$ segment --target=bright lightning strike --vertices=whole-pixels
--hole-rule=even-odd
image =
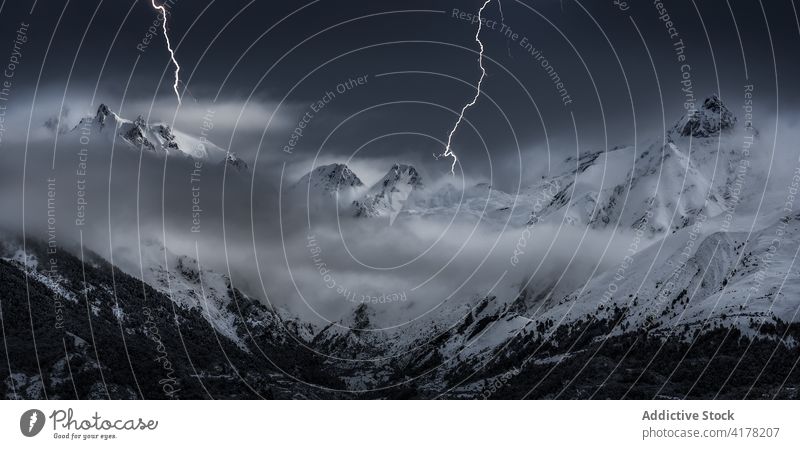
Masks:
[[[482,27],[482,14],[487,5],[493,0],[486,0],[478,12],[478,28],[475,36],[475,40],[478,44],[480,48],[479,56],[478,60],[481,71],[481,76],[477,84],[477,91],[475,96],[472,101],[466,104],[462,109],[459,117],[449,134],[447,144],[444,153],[436,157],[452,157],[453,161],[451,167],[451,175],[455,175],[455,167],[458,160],[457,156],[451,149],[452,139],[459,126],[463,119],[466,110],[474,105],[477,101],[481,92],[481,86],[486,74],[486,71],[483,65],[483,57],[484,47],[480,38],[480,34]]]
[[[181,104],[181,98],[178,89],[180,67],[175,57],[173,49],[172,50],[167,30],[167,12],[165,7],[156,4],[155,0],[151,0],[153,8],[160,11],[163,16],[163,20],[162,25],[165,39],[167,44],[167,48],[171,56],[171,60],[176,68],[174,73],[175,81],[174,79],[173,89],[179,104]]]

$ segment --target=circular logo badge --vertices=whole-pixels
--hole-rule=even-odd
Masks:
[[[32,409],[23,413],[20,419],[20,429],[23,435],[27,437],[33,437],[40,433],[44,426],[45,422],[45,416],[43,412],[37,409]]]

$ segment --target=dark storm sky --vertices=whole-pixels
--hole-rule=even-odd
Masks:
[[[453,9],[475,13],[482,1],[355,1],[281,2],[257,0],[174,1],[168,29],[182,67],[181,77],[198,103],[186,98],[180,110],[171,94],[172,73],[164,40],[158,35],[143,52],[136,49],[157,16],[147,0],[39,0],[31,14],[32,0],[2,1],[0,55],[4,62],[11,53],[17,29],[22,21],[30,25],[21,63],[15,74],[12,100],[16,112],[28,115],[33,103],[35,118],[55,113],[66,90],[66,105],[85,110],[104,101],[119,111],[124,94],[127,104],[138,105],[154,101],[180,116],[194,106],[213,101],[240,104],[247,99],[273,106],[285,98],[260,150],[266,162],[313,156],[326,136],[339,125],[321,153],[330,157],[346,156],[374,138],[356,157],[417,159],[443,173],[450,167],[432,159],[456,118],[448,109],[457,110],[473,97],[474,89],[450,76],[474,84],[479,76],[474,37],[476,25],[453,17]],[[485,176],[489,167],[485,141],[495,171],[513,167],[518,162],[515,132],[527,167],[547,162],[529,155],[544,154],[545,138],[551,139],[552,151],[575,152],[573,114],[581,148],[609,146],[632,143],[636,137],[660,136],[664,119],[668,127],[683,114],[682,63],[689,64],[691,86],[698,102],[717,91],[736,113],[741,107],[743,85],[753,83],[762,117],[795,110],[800,96],[799,31],[795,6],[791,0],[762,1],[679,0],[663,2],[680,37],[672,40],[654,2],[624,2],[626,11],[612,1],[503,1],[504,23],[518,35],[514,40],[502,36],[499,24],[483,31],[487,72],[484,93],[454,141],[466,172]],[[368,83],[339,96],[314,117],[312,126],[292,156],[280,151],[310,103],[323,97],[342,81],[367,75]],[[236,151],[252,159],[269,117],[251,117],[251,129],[237,130]],[[565,106],[546,70],[521,44],[524,39],[539,50],[560,77],[572,101]],[[485,18],[500,22],[499,0],[493,0],[486,9]],[[685,45],[686,62],[678,62],[674,45],[679,38]],[[123,107],[122,114],[129,117],[148,112]],[[412,74],[376,75],[403,71],[433,72]],[[99,92],[92,106],[87,103],[95,87]]]

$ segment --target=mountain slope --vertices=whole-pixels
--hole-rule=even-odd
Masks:
[[[364,185],[355,173],[346,164],[330,164],[318,167],[305,175],[295,184],[294,188],[299,189],[308,189],[317,194],[331,196],[338,194],[343,194]]]
[[[0,261],[0,282],[5,292],[1,306],[6,345],[1,346],[2,360],[10,360],[10,364],[0,364],[0,396],[8,398],[42,399],[46,398],[113,399],[158,398],[233,398],[314,397],[326,391],[312,385],[316,379],[331,387],[338,386],[336,378],[324,378],[314,370],[321,363],[292,338],[278,339],[271,332],[259,332],[265,328],[275,329],[265,320],[273,318],[268,309],[233,290],[229,299],[248,321],[251,331],[248,337],[240,336],[247,347],[223,334],[198,305],[185,306],[139,280],[129,276],[100,258],[89,253],[84,263],[61,247],[54,256],[41,242],[29,241],[24,252],[20,240],[4,238]],[[39,262],[57,259],[55,270]]]
[[[425,397],[475,398],[480,397],[742,397],[753,394],[769,397],[796,397],[800,376],[792,363],[800,357],[800,280],[793,260],[800,241],[800,215],[778,213],[784,204],[762,204],[742,187],[742,168],[753,177],[741,144],[757,137],[755,129],[741,126],[719,98],[711,96],[699,110],[681,118],[663,137],[638,145],[586,152],[566,160],[539,184],[516,194],[497,191],[485,183],[463,188],[444,182],[424,187],[416,168],[396,163],[383,178],[341,213],[361,217],[388,217],[390,226],[402,212],[420,220],[446,218],[484,220],[541,238],[540,222],[601,231],[639,243],[583,280],[540,279],[528,285],[517,278],[535,267],[525,267],[499,288],[507,297],[468,290],[411,321],[395,325],[401,310],[412,310],[413,300],[393,308],[380,303],[356,304],[339,319],[322,326],[306,323],[237,290],[228,275],[204,268],[191,256],[174,254],[157,242],[144,244],[141,282],[93,256],[83,284],[81,262],[66,253],[56,272],[44,270],[45,246],[7,244],[0,267],[3,285],[11,292],[0,305],[13,337],[10,359],[22,361],[9,372],[0,372],[6,397],[163,397],[158,384],[137,387],[139,363],[155,378],[160,367],[147,360],[150,328],[141,322],[154,319],[174,364],[182,397],[342,397],[349,392],[364,398]],[[136,147],[185,155],[175,132],[121,119],[109,111],[100,111],[92,123]],[[330,205],[332,197],[362,194],[363,183],[346,165],[336,164],[316,168],[292,188]],[[42,373],[26,353],[34,350],[23,333],[30,320],[31,309],[38,346],[41,334]],[[71,326],[63,333],[52,333],[54,317],[46,313],[54,297]],[[97,380],[97,373],[111,372],[108,395]],[[70,368],[82,380],[74,393],[67,378]],[[146,307],[156,318],[141,317]],[[727,221],[735,209],[739,220]],[[98,334],[104,347],[92,343]],[[127,343],[133,351],[119,351]]]
[[[413,192],[423,187],[421,176],[413,166],[402,164],[394,164],[383,178],[370,188],[368,192],[360,199],[353,202],[354,213],[355,217],[388,217],[391,225],[403,209]]]
[[[140,115],[133,121],[121,117],[104,104],[100,104],[94,117],[84,117],[70,133],[77,134],[88,128],[93,135],[103,136],[109,144],[114,141],[123,143],[138,151],[174,157],[186,157],[196,160],[216,164],[226,164],[239,171],[247,171],[247,164],[234,153],[228,151],[216,145],[204,138],[199,138],[174,129],[170,125],[163,123],[156,123],[150,124]]]

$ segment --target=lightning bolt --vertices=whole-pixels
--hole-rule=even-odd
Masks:
[[[170,54],[171,61],[176,67],[174,74],[175,80],[173,86],[174,91],[179,104],[181,104],[181,98],[178,90],[180,66],[175,57],[175,55],[170,42],[167,30],[167,13],[166,9],[162,4],[161,6],[156,4],[155,0],[151,0],[151,4],[156,10],[160,10],[160,12],[163,16],[163,21],[162,25],[165,39],[167,44],[167,48]]]
[[[458,158],[451,148],[452,143],[452,139],[462,121],[467,109],[475,105],[480,95],[482,83],[486,75],[486,71],[483,65],[483,57],[484,47],[480,37],[482,26],[482,14],[487,5],[493,0],[486,0],[478,11],[478,28],[475,36],[475,40],[478,44],[480,49],[478,61],[482,73],[478,82],[476,94],[472,101],[466,104],[462,109],[459,117],[449,134],[447,144],[444,153],[435,157],[452,157],[453,161],[451,167],[451,175],[455,176],[455,168]]]

